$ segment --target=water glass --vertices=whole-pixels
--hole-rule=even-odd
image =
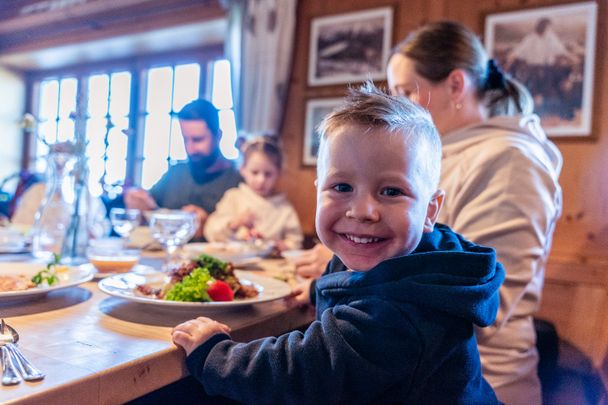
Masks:
[[[173,210],[154,213],[150,218],[149,224],[152,236],[157,241],[163,246],[166,252],[166,260],[164,270],[168,271],[178,264],[175,255],[178,248],[190,240],[194,235],[197,229],[197,220],[194,214],[178,210]]]
[[[130,234],[141,222],[141,211],[134,209],[112,208],[110,212],[110,220],[114,231],[122,237],[125,245],[127,244]]]

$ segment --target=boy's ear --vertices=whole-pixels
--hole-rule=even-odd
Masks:
[[[316,179],[315,178],[314,183],[315,188],[318,188],[318,179]]]
[[[423,233],[432,232],[443,202],[445,193],[442,189],[437,189],[433,194],[427,208],[427,213],[424,225]]]

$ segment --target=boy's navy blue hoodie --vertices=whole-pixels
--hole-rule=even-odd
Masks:
[[[486,326],[494,322],[499,302],[498,289],[504,278],[504,271],[496,259],[493,249],[474,245],[441,224],[431,233],[424,234],[416,250],[409,255],[388,260],[366,272],[344,271],[344,265],[335,257],[329,265],[327,273],[317,281],[317,320],[303,333],[297,331],[277,337],[259,339],[249,343],[235,343],[225,334],[214,335],[187,358],[188,369],[203,385],[209,395],[219,395],[247,403],[369,403],[448,404],[489,404],[498,403],[492,389],[482,377],[473,325]]]

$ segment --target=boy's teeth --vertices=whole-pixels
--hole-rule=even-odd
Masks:
[[[364,238],[351,235],[348,235],[347,233],[346,237],[350,240],[356,243],[364,244],[376,242],[380,239],[378,238]]]

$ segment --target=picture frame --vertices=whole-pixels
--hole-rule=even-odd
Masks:
[[[534,99],[534,112],[540,116],[542,124],[548,135],[555,137],[583,137],[592,135],[593,86],[595,59],[597,20],[597,5],[594,1],[568,5],[554,6],[486,15],[485,26],[485,46],[490,57],[494,58],[503,69],[526,86]]]
[[[391,45],[393,18],[393,10],[390,6],[356,12],[313,18],[311,25],[308,78],[308,85],[313,86],[358,82],[362,82],[368,79],[375,80],[386,80],[386,67]]]
[[[343,102],[343,98],[324,98],[320,99],[309,99],[306,104],[305,129],[303,141],[302,166],[316,166],[318,152],[320,141],[320,135],[316,129],[326,115]]]

